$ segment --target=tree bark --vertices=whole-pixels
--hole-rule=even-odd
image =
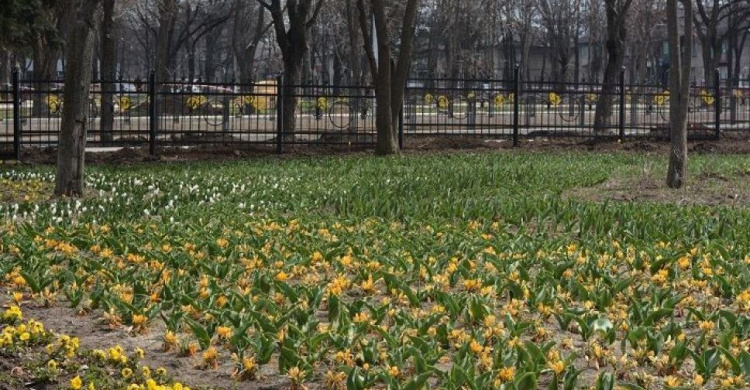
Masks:
[[[11,80],[10,52],[6,49],[0,48],[0,85],[3,85],[3,88],[6,84],[10,84]]]
[[[686,181],[687,161],[687,120],[690,82],[692,38],[692,0],[680,0],[684,8],[684,28],[682,38],[680,34],[677,16],[677,0],[667,0],[667,21],[669,44],[670,68],[669,76],[670,86],[670,147],[669,164],[666,183],[669,188],[677,189],[683,187]]]
[[[257,17],[252,36],[248,39],[246,35],[247,31],[242,30],[249,28],[240,18],[245,17],[249,17],[248,12],[244,11],[247,4],[240,4],[241,0],[236,3],[235,14],[232,33],[232,48],[237,61],[238,69],[237,79],[243,86],[243,91],[252,92],[252,88],[249,84],[254,80],[256,56],[259,43],[270,27],[266,22],[266,11],[262,8],[257,8]]]
[[[573,54],[574,58],[573,61],[575,64],[573,71],[573,81],[576,85],[581,82],[581,48],[581,23],[580,19],[576,19],[576,31],[575,35],[573,39],[573,46],[575,51]],[[606,2],[613,1],[609,0]]]
[[[187,45],[186,49],[188,57],[188,80],[191,84],[196,78],[196,54],[198,41],[192,41]]]
[[[295,138],[296,120],[296,87],[299,87],[304,56],[308,49],[308,36],[309,30],[320,12],[324,0],[318,0],[316,4],[313,0],[300,0],[286,3],[286,16],[280,0],[273,0],[267,1],[259,0],[260,4],[270,12],[272,19],[278,45],[281,51],[284,65],[284,112],[282,123],[285,141],[293,142]]]
[[[707,87],[713,87],[714,83],[714,71],[719,65],[721,53],[722,39],[719,30],[720,24],[726,23],[726,19],[731,13],[736,12],[732,8],[733,3],[741,3],[737,0],[731,1],[709,0],[708,5],[704,4],[705,0],[696,0],[695,3],[697,10],[694,14],[693,22],[696,26],[696,31],[701,45],[704,70],[704,80]]]
[[[115,85],[116,77],[116,60],[114,30],[114,12],[115,0],[102,0],[103,10],[103,15],[100,32],[101,48],[101,119],[100,123],[101,141],[105,143],[111,143],[113,139],[114,111],[114,105],[113,98],[116,91]]]
[[[178,4],[176,0],[159,0],[159,26],[157,36],[156,50],[155,71],[156,80],[157,84],[167,82],[169,78],[170,46],[171,36],[174,30]]]
[[[51,48],[44,37],[40,36],[34,41],[33,50],[33,61],[34,65],[33,76],[35,83],[34,88],[38,91],[50,91],[50,82],[55,81],[53,75],[56,63],[55,59],[57,56],[58,51]],[[44,101],[44,97],[42,93],[36,93],[34,97],[33,109],[32,116],[36,117],[40,117],[48,113],[49,108]]]
[[[399,115],[403,105],[405,86],[410,66],[419,0],[408,0],[405,7],[399,40],[400,44],[397,62],[392,62],[392,53],[388,22],[385,7],[383,0],[369,0],[374,21],[378,44],[378,48],[372,48],[370,42],[372,42],[367,23],[368,17],[365,6],[364,0],[358,0],[357,4],[359,12],[360,26],[371,70],[375,84],[376,103],[377,153],[382,155],[395,154],[399,153],[398,136],[398,123]],[[375,49],[378,55],[376,60]]]
[[[75,2],[77,6],[77,14],[67,47],[67,69],[65,77],[63,113],[61,127],[58,150],[56,182],[54,194],[58,196],[78,197],[83,195],[84,185],[84,167],[86,140],[86,134],[88,122],[88,104],[91,81],[94,46],[94,28],[101,0],[79,0]]]
[[[350,72],[351,70],[349,86],[363,86],[361,63],[362,57],[360,42],[360,30],[357,26],[358,21],[356,15],[353,5],[353,0],[346,0],[347,33],[349,40],[349,56],[348,60]],[[349,128],[350,133],[356,132],[357,115],[360,111],[360,98],[350,99],[349,109],[351,117],[355,118],[354,122]],[[357,88],[352,91],[356,97],[364,95],[365,90]]]
[[[214,35],[212,34],[205,34],[205,51],[204,72],[204,81],[208,83],[213,82],[215,79],[217,67],[216,64],[215,57],[217,54],[215,40],[219,34]]]
[[[625,46],[627,31],[625,26],[625,22],[631,2],[630,0],[623,2],[616,0],[606,0],[607,38],[606,48],[607,46],[608,59],[601,88],[601,92],[598,97],[595,114],[594,127],[595,132],[601,132],[606,131],[611,124],[611,120],[613,112],[612,108],[615,94],[617,91],[617,81],[623,65]]]
[[[301,76],[302,58],[290,58],[288,62],[284,60],[284,66],[283,77],[284,83],[283,100],[284,114],[282,118],[282,127],[284,130],[284,142],[295,142],[296,118],[298,87],[301,83]]]

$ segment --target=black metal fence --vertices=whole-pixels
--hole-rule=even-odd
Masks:
[[[285,85],[281,78],[251,84],[176,82],[156,83],[152,74],[148,80],[123,80],[94,82],[90,91],[87,145],[94,147],[148,147],[153,154],[161,147],[178,147],[204,144],[225,145],[264,145],[282,152],[287,145],[350,145],[371,146],[375,144],[375,101],[373,87],[367,86]],[[615,137],[621,140],[640,137],[668,137],[670,94],[662,87],[651,85],[626,85],[622,76],[617,84],[520,82],[517,73],[513,80],[410,79],[407,84],[399,129],[401,138],[432,136],[480,136],[512,139],[515,145],[522,138],[542,135],[550,137]],[[12,85],[0,87],[0,155],[18,157],[22,148],[57,146],[63,105],[62,82],[56,81],[22,80],[15,71]],[[689,138],[718,139],[723,131],[750,131],[750,88],[731,88],[723,81],[712,86],[693,85],[689,100]],[[294,110],[296,120],[285,124],[280,119],[289,110]],[[103,90],[112,92],[112,105],[102,101]],[[110,110],[112,121],[103,121],[101,113]],[[294,101],[287,108],[282,101]]]

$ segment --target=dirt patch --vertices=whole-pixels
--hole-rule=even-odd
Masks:
[[[256,389],[279,390],[289,388],[290,381],[285,377],[279,375],[276,369],[277,363],[272,360],[269,364],[261,366],[260,380],[239,382],[231,378],[234,367],[232,361],[225,350],[220,350],[223,355],[219,360],[221,364],[218,369],[206,370],[198,368],[200,361],[200,353],[193,357],[180,357],[174,352],[166,353],[162,351],[162,337],[165,327],[161,321],[155,321],[150,325],[148,334],[130,334],[125,327],[115,330],[110,330],[98,320],[102,316],[96,312],[86,315],[78,315],[75,310],[57,305],[50,307],[42,307],[36,304],[28,302],[22,306],[25,318],[34,319],[43,323],[47,329],[56,333],[80,338],[81,349],[105,349],[119,345],[129,352],[141,347],[145,352],[145,358],[140,362],[153,368],[163,367],[168,370],[169,375],[195,389]],[[8,361],[0,365],[0,381],[3,374],[10,375],[12,370],[21,365],[20,358],[15,361]],[[312,384],[307,387],[312,390],[320,388]],[[0,355],[0,364],[5,358]],[[8,302],[4,302],[3,307],[7,306]],[[5,390],[0,384],[0,390]],[[8,387],[9,390],[17,387]],[[8,295],[3,293],[3,297]]]
[[[307,144],[284,144],[284,153],[279,156],[273,141],[267,145],[232,145],[228,139],[200,139],[211,144],[183,147],[158,148],[156,156],[150,156],[147,147],[127,147],[114,152],[90,152],[86,154],[86,164],[126,164],[161,161],[202,161],[231,160],[268,157],[292,158],[300,156],[322,156],[373,153],[375,141],[370,135],[364,136],[341,134],[333,134],[324,140]],[[470,150],[476,151],[511,150],[552,152],[559,151],[582,151],[667,154],[669,150],[669,142],[655,138],[633,139],[621,143],[612,137],[602,137],[595,139],[579,137],[558,138],[549,134],[540,133],[535,136],[526,136],[519,140],[518,146],[514,147],[511,137],[450,136],[440,137],[407,137],[404,141],[403,155],[430,153],[456,152]],[[692,141],[688,143],[689,153],[706,154],[750,154],[750,133],[742,132],[734,132],[722,137],[720,141]],[[29,164],[55,164],[57,156],[56,148],[23,148],[22,162]]]
[[[4,204],[24,202],[36,202],[46,200],[53,189],[53,184],[42,180],[13,180],[2,178],[0,181],[0,204]]]
[[[567,199],[600,202],[606,201],[639,202],[649,202],[682,205],[704,205],[738,207],[748,207],[750,203],[750,166],[747,171],[723,172],[701,172],[693,176],[689,176],[687,185],[680,189],[674,190],[666,188],[664,175],[665,169],[644,166],[639,170],[624,170],[613,174],[611,178],[596,186],[583,188],[575,188],[564,193],[562,198]]]

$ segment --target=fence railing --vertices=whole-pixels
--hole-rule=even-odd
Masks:
[[[376,139],[374,88],[368,86],[290,85],[279,79],[249,84],[176,82],[156,83],[152,74],[148,81],[132,80],[98,81],[91,85],[87,139],[88,146],[147,147],[154,154],[161,147],[179,147],[205,144],[224,145],[265,145],[280,152],[290,145],[345,145],[374,146]],[[550,137],[613,137],[622,140],[640,137],[668,137],[670,94],[660,86],[626,84],[622,75],[616,84],[586,83],[546,83],[521,81],[517,72],[513,80],[408,79],[398,139],[431,136],[465,136],[508,137],[517,145],[520,138],[543,135]],[[22,148],[29,146],[57,146],[64,104],[61,82],[56,80],[21,80],[19,73],[14,71],[13,85],[0,87],[0,155],[18,157]],[[730,87],[726,80],[714,85],[695,85],[691,87],[689,102],[689,138],[718,139],[722,131],[750,131],[750,88]],[[290,110],[294,110],[294,120],[281,120]]]

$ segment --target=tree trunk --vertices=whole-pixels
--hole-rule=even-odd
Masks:
[[[576,34],[573,40],[573,46],[575,51],[573,60],[575,64],[573,71],[573,81],[576,85],[581,82],[581,24],[580,20],[576,22]]]
[[[615,95],[617,91],[617,81],[622,68],[624,56],[624,48],[626,37],[625,19],[627,16],[629,1],[618,8],[619,2],[615,0],[606,0],[607,36],[607,43],[606,43],[608,58],[600,93],[597,100],[594,123],[594,131],[599,132],[606,131],[611,124],[611,119],[613,115],[613,110],[612,108]]]
[[[643,93],[643,87],[641,86],[644,82],[646,75],[646,69],[648,58],[648,52],[642,48],[635,48],[635,67],[630,69],[632,70],[631,75],[630,84],[635,86],[630,92],[631,96],[630,103],[631,107],[630,114],[630,126],[634,128],[638,126],[639,118],[639,111],[637,108],[640,102],[642,91]]]
[[[188,57],[188,80],[191,84],[196,78],[196,54],[197,48],[196,48],[198,41],[194,41],[188,44],[186,49]]]
[[[99,7],[100,0],[79,0],[76,20],[68,41],[67,60],[67,70],[65,76],[63,113],[61,127],[58,150],[55,195],[75,197],[83,195],[84,185],[84,164],[88,118],[88,101],[91,82],[94,45],[94,27]]]
[[[254,80],[256,57],[258,47],[261,40],[267,30],[265,19],[266,12],[263,8],[259,8],[257,14],[254,32],[249,42],[244,38],[247,32],[239,30],[244,26],[238,18],[247,14],[240,12],[236,14],[232,34],[232,48],[237,61],[238,71],[237,79],[242,85],[243,92],[252,92],[252,86],[248,85]]]
[[[388,23],[385,7],[383,0],[370,0],[378,44],[377,48],[372,48],[369,42],[372,42],[367,23],[368,17],[363,0],[358,0],[357,4],[359,12],[360,27],[364,40],[371,71],[375,82],[377,142],[376,153],[384,155],[399,153],[398,136],[398,123],[399,115],[403,105],[404,93],[410,65],[414,39],[417,11],[420,0],[408,0],[405,6],[399,41],[400,45],[397,62],[392,62]],[[376,60],[375,49],[378,54]]]
[[[255,57],[257,49],[257,46],[251,44],[251,48],[235,51],[235,57],[237,61],[238,70],[237,81],[243,85],[243,92],[249,92],[252,90],[245,84],[250,84],[254,79],[254,75]]]
[[[375,82],[376,106],[376,116],[377,142],[376,150],[378,154],[385,155],[398,153],[397,124],[394,127],[394,122],[391,109],[392,105],[392,91],[390,58],[383,59],[382,57],[378,59],[380,64]],[[389,62],[382,62],[386,60]]]
[[[317,17],[324,1],[319,0],[313,10],[313,0],[307,0],[291,2],[287,4],[285,16],[280,0],[259,1],[259,3],[269,11],[271,15],[278,45],[281,50],[284,64],[284,114],[282,120],[283,130],[285,134],[284,138],[292,141],[295,137],[296,119],[295,115],[296,109],[296,95],[295,86],[299,85],[300,73],[303,62],[303,57],[308,49],[308,30],[312,25]],[[289,26],[288,31],[286,27],[287,21]]]
[[[428,78],[425,87],[427,90],[431,90],[435,88],[434,80],[440,76],[434,72],[437,68],[438,58],[439,54],[440,38],[439,34],[440,30],[438,24],[437,18],[433,17],[430,26],[430,30],[428,47],[427,70],[428,74],[424,76]]]
[[[297,98],[299,94],[297,89],[301,82],[301,73],[302,59],[301,58],[293,58],[288,62],[284,62],[284,94],[283,98],[284,110],[284,114],[282,120],[282,126],[284,130],[284,142],[295,142]]]
[[[730,121],[734,124],[737,119],[737,98],[734,92],[739,85],[742,62],[742,57],[747,37],[750,32],[750,30],[745,30],[742,35],[741,39],[736,36],[737,32],[736,29],[733,33],[733,43],[730,48],[733,55],[731,61],[733,61],[733,70],[731,73],[729,81],[729,89],[732,95],[729,97],[730,105]]]
[[[669,164],[666,183],[669,188],[677,189],[683,187],[686,181],[687,159],[687,119],[690,81],[692,38],[692,0],[681,0],[685,12],[682,41],[680,35],[677,17],[677,0],[667,0],[667,19],[669,43],[670,67],[669,77],[670,85],[670,147]]]
[[[313,54],[308,41],[306,47],[304,51],[302,63],[302,72],[301,79],[303,83],[308,84],[315,84],[315,75],[313,71],[314,62],[313,59]],[[307,35],[310,40],[314,40],[313,30],[309,28]]]
[[[11,79],[10,53],[7,50],[0,48],[0,84],[4,86],[10,83]]]
[[[205,82],[214,82],[216,79],[217,64],[219,57],[217,41],[220,37],[222,32],[220,27],[205,35],[206,50],[205,51]],[[223,72],[220,77],[219,82],[225,82],[225,73]]]
[[[361,65],[362,57],[360,47],[360,37],[357,18],[352,2],[356,0],[346,0],[347,34],[349,38],[349,49],[350,49],[348,61],[351,72],[349,86],[363,86]],[[353,123],[348,129],[350,133],[356,132],[356,124],[361,102],[358,98],[350,99],[349,109],[351,118],[354,118]],[[365,94],[365,90],[357,88],[350,92],[357,96],[361,96]]]
[[[519,37],[521,49],[521,60],[520,58],[522,68],[521,77],[522,81],[526,80],[530,80],[530,73],[531,71],[529,61],[531,46],[531,40],[527,31],[524,31]]]
[[[102,44],[97,45],[97,38],[99,38],[95,35],[94,49],[92,65],[92,80],[97,80],[97,81],[101,79],[100,74],[99,68],[100,54],[98,50],[98,49],[101,45]]]
[[[701,41],[702,45],[702,53],[704,68],[704,86],[714,86],[714,70],[718,67],[721,50],[721,42],[712,34],[710,33]]]
[[[344,66],[339,55],[335,54],[332,56],[333,66],[333,75],[332,79],[331,86],[333,86],[335,91],[334,95],[339,95],[339,87],[343,85],[344,72]]]
[[[114,10],[115,0],[103,0],[103,16],[100,33],[101,47],[101,119],[100,123],[101,141],[105,143],[111,143],[113,139],[114,111],[114,107],[113,98],[116,91],[115,85],[116,75],[114,27]]]
[[[34,42],[33,53],[33,61],[34,65],[33,76],[35,83],[34,88],[38,91],[50,91],[50,82],[55,81],[53,75],[55,67],[55,59],[57,51],[50,48],[42,37],[38,37]],[[44,95],[48,93],[35,93],[34,97],[32,117],[41,117],[45,115],[49,112],[49,108],[44,101]]]
[[[157,84],[167,82],[169,78],[170,44],[171,40],[171,35],[174,29],[177,10],[177,0],[160,0],[159,7],[159,26],[157,36],[155,65],[156,79]]]

